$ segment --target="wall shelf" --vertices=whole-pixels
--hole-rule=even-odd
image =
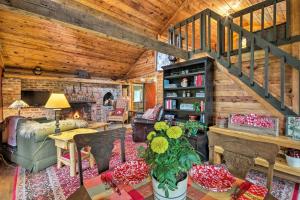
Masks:
[[[197,115],[200,122],[208,126],[212,125],[213,90],[213,60],[208,57],[203,57],[205,58],[196,59],[184,62],[174,64],[163,67],[164,73],[164,84],[163,88],[164,96],[164,109],[166,114],[175,115],[175,120],[188,121],[190,115]],[[197,112],[194,110],[181,110],[180,107],[181,104],[193,104],[198,102],[202,107],[202,112]],[[187,87],[180,87],[181,81],[185,78],[187,78]],[[176,88],[168,88],[166,84],[173,84],[179,86]],[[196,93],[202,93],[203,97],[196,97]],[[176,97],[167,97],[173,95]]]

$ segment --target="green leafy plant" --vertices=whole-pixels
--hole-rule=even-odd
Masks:
[[[207,128],[206,125],[199,123],[201,122],[193,121],[187,121],[184,125],[184,127],[183,127],[188,137],[192,136],[196,136],[198,134],[198,130],[200,129],[205,130]]]
[[[198,112],[202,111],[200,109],[200,103],[198,102],[194,102],[196,103],[193,103],[194,110],[197,112]]]
[[[143,158],[150,166],[152,175],[159,183],[158,187],[164,190],[167,198],[169,195],[169,190],[174,191],[177,187],[176,183],[182,180],[179,180],[183,177],[185,178],[188,172],[194,164],[200,164],[201,162],[200,158],[185,136],[184,131],[178,126],[174,126],[170,127],[164,122],[157,122],[154,127],[155,131],[150,132],[147,136],[148,143],[146,148],[140,146],[138,150],[139,154],[139,157]]]

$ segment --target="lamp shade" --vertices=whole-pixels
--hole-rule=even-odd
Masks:
[[[8,108],[15,109],[21,109],[19,108],[29,107],[29,105],[25,102],[22,100],[17,100],[13,102]]]
[[[45,106],[45,108],[55,109],[59,109],[68,108],[70,107],[70,105],[66,97],[63,93],[52,93],[49,98]]]

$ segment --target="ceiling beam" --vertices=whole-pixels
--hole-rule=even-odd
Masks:
[[[153,39],[141,34],[136,33],[125,28],[121,25],[114,23],[106,18],[105,19],[103,14],[85,6],[74,3],[74,1],[70,0],[0,0],[0,3],[7,4],[12,7],[16,8],[52,19],[56,20],[79,27],[85,29],[85,31],[89,30],[98,33],[102,37],[120,41],[128,44],[143,48],[155,50],[160,52],[188,60],[188,53],[183,50],[160,41]],[[8,7],[4,5],[0,5],[2,7]]]

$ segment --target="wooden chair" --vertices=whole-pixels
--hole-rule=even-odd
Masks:
[[[112,122],[121,122],[124,127],[125,120],[126,121],[128,122],[128,99],[122,98],[118,98],[120,99],[117,99],[115,103],[116,103],[115,108],[115,109],[119,108],[123,108],[124,109],[124,113],[121,115],[115,115],[114,112],[116,111],[113,111],[109,112],[108,116],[107,121]]]
[[[210,162],[213,163],[214,155],[214,146],[221,146],[224,150],[223,155],[223,159],[229,171],[235,176],[242,179],[245,179],[248,172],[255,164],[255,158],[259,157],[265,159],[269,164],[267,179],[267,187],[269,192],[266,199],[273,199],[272,195],[270,195],[271,190],[271,186],[273,178],[273,173],[275,161],[277,155],[279,151],[279,146],[275,144],[253,141],[245,139],[218,134],[210,131],[208,132],[209,146],[210,155],[209,158]]]
[[[79,134],[74,136],[74,140],[76,144],[77,152],[80,152],[83,147],[90,146],[91,148],[91,152],[95,159],[97,166],[99,174],[109,169],[109,163],[114,145],[114,141],[117,139],[121,139],[121,158],[122,162],[125,162],[125,136],[126,128],[120,128],[118,129],[104,131],[91,134]],[[80,188],[73,193],[67,200],[74,200],[78,199],[83,200],[89,200],[90,198],[86,190],[83,185],[83,177],[82,164],[81,153],[78,153],[78,164],[80,180]]]

